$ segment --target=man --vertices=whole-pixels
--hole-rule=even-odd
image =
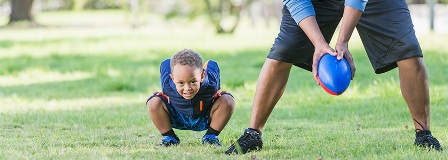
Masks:
[[[355,26],[363,43],[375,73],[380,74],[398,67],[401,91],[410,111],[416,130],[415,145],[432,148],[438,150],[442,150],[438,140],[431,135],[430,128],[430,103],[427,70],[423,60],[423,55],[416,37],[408,8],[405,0],[369,0],[346,0],[283,0],[284,5],[280,31],[261,70],[258,80],[249,128],[245,130],[244,134],[238,139],[238,143],[232,144],[225,153],[229,154],[236,153],[245,153],[252,150],[260,150],[262,146],[261,132],[268,118],[284,91],[292,65],[311,71],[316,77],[317,71],[317,63],[324,54],[329,53],[339,59],[345,58],[351,66],[352,80],[356,69],[351,54],[348,49],[348,43]],[[342,21],[335,48],[330,48],[329,43],[341,19]]]

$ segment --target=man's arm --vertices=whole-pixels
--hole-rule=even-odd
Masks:
[[[283,0],[283,4],[287,7],[292,17],[296,22],[298,24],[304,19],[310,16],[316,16],[315,13],[314,8],[311,2],[311,0]],[[345,5],[360,11],[364,11],[366,4],[369,0],[345,0]]]
[[[319,28],[316,20],[314,16],[309,16],[301,21],[298,25],[300,26],[312,43],[313,44],[315,48],[313,57],[312,72],[314,76],[317,76],[317,67],[319,59],[324,55],[324,54],[329,53],[334,56],[336,56],[336,53],[334,49],[332,49],[326,41]]]
[[[310,0],[283,0],[283,4],[287,7],[290,13],[292,18],[294,19],[297,24],[304,19],[310,16],[315,16],[315,13],[314,8]]]
[[[334,56],[338,55],[329,45],[325,40],[319,28],[315,17],[315,13],[314,8],[310,0],[283,0],[284,5],[288,8],[292,17],[305,33],[310,40],[313,44],[315,48],[313,59],[312,71],[314,76],[318,75],[317,74],[317,65],[319,60],[324,54],[329,53]],[[347,18],[343,18],[347,21],[344,28],[343,33],[341,40],[346,39],[347,43],[359,18],[355,18],[357,14],[352,14],[352,10],[346,11],[345,9],[344,14],[345,17],[347,12]],[[345,2],[346,8],[354,9],[360,12],[364,10],[367,0],[346,0]],[[352,59],[350,53],[348,53],[350,57],[348,60],[351,66],[352,73],[354,73],[354,64]],[[343,53],[342,52],[339,59],[342,59]],[[353,77],[354,74],[352,74],[352,79]]]
[[[354,29],[360,18],[363,11],[364,11],[367,0],[345,0],[345,5],[342,22],[337,42],[337,44],[341,45],[345,44],[347,46],[349,40],[352,34]],[[344,53],[338,53],[338,59],[342,59],[344,55]]]
[[[315,48],[313,59],[312,72],[315,77],[317,74],[317,62],[325,53],[329,53],[336,57],[336,53],[329,45],[325,40],[319,28],[315,17],[315,13],[314,8],[310,0],[283,0],[284,5],[287,7],[292,17],[301,28],[313,44]]]
[[[344,56],[348,62],[350,66],[352,75],[351,78],[353,79],[356,70],[352,56],[348,49],[348,43],[356,25],[361,17],[362,11],[351,7],[347,5],[344,9],[343,17],[338,37],[335,48],[337,53],[337,58],[341,60]]]

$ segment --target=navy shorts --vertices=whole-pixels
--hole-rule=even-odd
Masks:
[[[420,46],[416,37],[406,0],[369,0],[363,13],[356,27],[374,71],[378,74],[386,72],[397,67],[397,61],[412,57],[423,57]],[[306,35],[291,16],[285,5],[282,11],[283,15],[280,27],[280,32],[273,45],[267,58],[289,63],[307,70],[311,71],[314,49],[313,45]],[[329,43],[342,17],[344,8],[344,0],[311,0],[316,13],[316,19],[325,40]]]
[[[210,124],[210,110],[203,112],[203,114],[196,117],[191,117],[180,112],[175,109],[168,101],[169,101],[166,95],[163,94],[156,91],[153,95],[148,98],[146,102],[148,102],[151,98],[156,97],[158,97],[162,99],[168,110],[172,127],[177,129],[184,130],[202,131],[208,129]],[[213,101],[215,101],[223,94],[228,94],[233,97],[230,93],[218,91],[218,93],[214,95],[215,100]]]

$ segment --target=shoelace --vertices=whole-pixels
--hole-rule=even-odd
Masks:
[[[440,150],[444,150],[441,147],[441,146],[438,140],[429,133],[429,135],[426,131],[422,124],[417,121],[418,120],[413,119],[415,122],[419,124],[422,128],[423,129],[416,129],[417,134],[419,130],[424,132],[424,136],[418,138],[423,140],[420,140],[424,142],[426,141],[428,142],[427,147],[429,147],[429,151],[430,150],[433,148],[437,149],[438,147]]]

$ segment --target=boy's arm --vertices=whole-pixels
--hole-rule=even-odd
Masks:
[[[163,61],[160,66],[160,82],[163,90],[164,87],[165,89],[165,85],[169,83],[166,83],[166,81],[168,81],[170,77],[171,72],[170,63],[170,59],[167,59]]]
[[[209,81],[214,81],[216,82],[216,86],[219,91],[220,87],[220,70],[218,65],[216,61],[210,60],[209,59],[206,63],[206,67],[205,65],[204,68],[206,71],[208,76]]]

